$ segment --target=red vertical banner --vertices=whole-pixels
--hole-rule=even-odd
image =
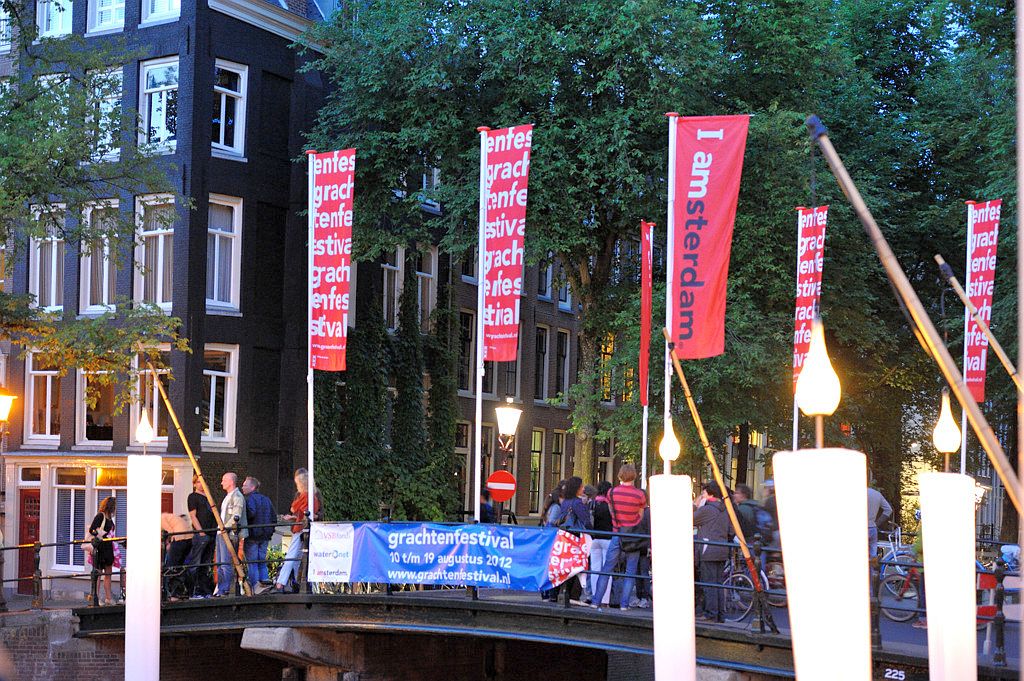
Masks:
[[[640,398],[641,405],[647,406],[649,396],[648,383],[650,338],[651,334],[653,257],[653,229],[656,223],[641,221],[641,297],[639,366]]]
[[[315,154],[312,161],[313,183],[309,203],[311,230],[309,246],[312,250],[310,340],[310,367],[322,371],[343,371],[346,367],[346,351],[350,285],[355,149],[346,150]]]
[[[695,359],[715,356],[724,352],[724,332],[727,279],[732,237],[749,120],[749,116],[677,117],[674,180],[673,240],[671,296],[672,318],[671,333],[680,359]]]
[[[798,207],[797,271],[796,286],[796,303],[793,363],[793,381],[794,389],[809,348],[814,312],[820,298],[823,264],[823,257],[828,206],[822,206],[814,208]]]
[[[482,256],[484,296],[484,361],[515,361],[517,356],[522,280],[528,178],[533,125],[521,125],[504,129],[487,131],[486,152],[486,221],[484,230],[485,246]]]
[[[991,321],[995,269],[1000,217],[1001,199],[980,203],[968,202],[968,223],[966,291],[979,316],[988,325]],[[975,400],[979,403],[984,402],[988,340],[968,311],[965,318],[964,379]]]

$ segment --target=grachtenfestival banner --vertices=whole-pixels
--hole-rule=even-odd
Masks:
[[[313,523],[310,531],[309,582],[363,582],[401,584],[444,584],[535,591],[551,588],[586,569],[591,539],[588,535],[577,536],[552,527],[531,528],[486,524],[458,525],[426,524],[361,523]]]

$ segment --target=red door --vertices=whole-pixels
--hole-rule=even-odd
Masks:
[[[40,490],[36,489],[20,489],[19,538],[19,544],[33,543],[40,540]],[[19,550],[18,576],[22,579],[18,583],[18,593],[30,595],[33,593],[32,577],[35,569],[34,556],[34,550],[30,548]]]

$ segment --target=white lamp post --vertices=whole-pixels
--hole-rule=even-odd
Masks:
[[[924,577],[930,598],[926,599],[928,630],[929,678],[933,681],[974,681],[977,677],[977,639],[976,624],[977,612],[975,584],[975,481],[969,476],[957,473],[924,472],[918,474],[924,554]]]
[[[665,474],[651,476],[649,485],[651,509],[652,573],[658,580],[655,585],[658,594],[653,604],[655,671],[656,681],[696,681],[695,610],[693,572],[693,493],[691,477],[683,475],[672,475],[670,471],[671,462],[678,457],[681,447],[669,426],[658,449],[665,460]]]
[[[950,454],[960,449],[961,443],[961,432],[952,416],[948,388],[943,388],[942,399],[939,419],[933,431],[933,443],[936,449],[944,455],[944,471],[949,472],[950,468]]]
[[[796,392],[796,401],[804,415],[815,417],[815,447],[823,448],[823,417],[831,415],[838,406],[841,395],[841,386],[837,375],[832,366],[827,353],[821,318],[816,315],[813,323],[811,341],[806,359],[797,381]]]
[[[127,516],[127,537],[132,550],[132,590],[125,607],[125,681],[159,681],[160,661],[161,575],[161,528],[160,523],[161,503],[162,457],[144,454],[128,456],[128,488],[132,506]],[[136,430],[136,440],[143,444],[144,450],[154,436],[145,407]]]

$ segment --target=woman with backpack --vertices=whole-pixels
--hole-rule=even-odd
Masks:
[[[611,540],[613,529],[611,514],[608,502],[607,495],[613,486],[607,481],[601,481],[597,487],[597,494],[592,503],[592,510],[595,535],[591,545],[590,562],[590,570],[599,572],[603,566],[608,546]],[[604,606],[608,606],[611,590],[611,581],[607,580],[603,595],[594,593],[599,579],[597,575],[590,574],[587,581],[590,588],[589,602]]]
[[[561,514],[561,503],[564,498],[565,487],[568,480],[562,479],[558,484],[546,500],[545,505],[542,511],[540,525],[545,526],[557,527]],[[542,600],[547,601],[557,601],[557,591],[553,589],[550,589],[541,591]]]

